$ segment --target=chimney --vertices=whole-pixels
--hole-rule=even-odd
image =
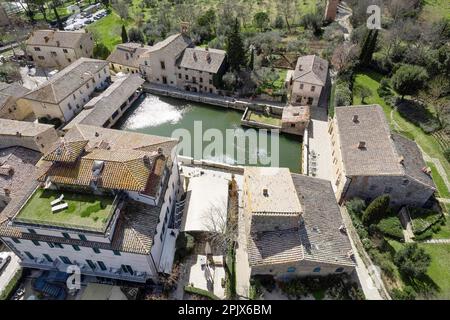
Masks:
[[[211,57],[210,53],[207,53],[206,59],[208,63],[211,63]]]
[[[353,115],[352,121],[355,123],[359,123],[358,115]]]
[[[44,36],[44,39],[46,43],[49,41],[49,37],[48,36]]]
[[[358,149],[365,149],[366,148],[366,144],[365,141],[360,141],[358,147]]]
[[[264,187],[263,192],[264,197],[268,197],[269,195],[268,190],[269,189],[265,188]]]
[[[180,25],[180,30],[182,35],[188,35],[189,29],[189,23],[187,22],[181,22]]]

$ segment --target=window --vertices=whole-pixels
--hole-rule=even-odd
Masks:
[[[42,50],[38,47],[34,47],[34,50],[36,51],[40,51]]]
[[[104,271],[108,269],[107,268],[103,262],[101,261],[97,261],[98,265],[99,265],[100,269]]]
[[[322,270],[321,269],[320,267],[315,267],[317,268],[314,268],[313,272],[318,273]]]
[[[340,267],[335,270],[336,273],[340,273],[344,271],[344,268]]]
[[[34,256],[29,252],[25,251],[24,253],[26,254],[28,258],[33,260],[34,258]]]
[[[189,76],[187,75],[185,75],[185,79],[188,80],[189,80]]]
[[[80,251],[80,250],[79,246],[75,245],[72,245],[73,249],[76,251]]]
[[[315,86],[311,86],[311,92],[314,92],[315,90]]]
[[[199,79],[200,83],[203,83],[203,78],[201,76]]]
[[[130,267],[132,266],[126,265],[121,265],[122,270],[126,273],[134,274],[134,272],[132,268]]]
[[[87,239],[84,235],[80,234],[79,235],[80,240],[85,241],[87,241]]]
[[[47,242],[47,243],[50,248],[54,248],[54,244],[51,242]]]
[[[71,239],[69,234],[67,233],[62,233],[63,237],[67,239]]]
[[[95,270],[96,268],[96,267],[95,263],[91,260],[87,259],[86,261],[91,269]]]
[[[300,89],[303,89],[304,88],[304,84],[300,84]]]
[[[33,244],[36,246],[40,246],[40,245],[39,241],[35,240],[32,240]]]
[[[210,86],[211,85],[213,84],[212,79],[209,80],[209,81]]]
[[[115,250],[113,250],[114,255],[120,256],[121,255],[119,251]]]
[[[58,243],[53,243],[56,248],[58,248],[63,249],[64,248],[62,244]]]
[[[59,257],[64,264],[71,264],[71,262],[69,258],[65,256],[59,256]]]
[[[93,251],[98,254],[100,253],[100,249],[99,249],[95,247],[93,247]]]
[[[165,62],[164,61],[160,61],[161,69],[163,69],[164,71],[165,67]]]
[[[80,45],[80,49],[82,49],[83,48],[81,44]]]
[[[193,84],[194,83],[196,83],[196,77],[192,77]]]
[[[118,113],[120,112],[116,111],[112,114],[112,119],[115,119],[118,115]]]
[[[295,123],[291,123],[290,126],[290,127],[295,128],[296,124]]]
[[[65,53],[68,53],[68,50],[67,49],[63,49],[64,54]]]
[[[19,244],[17,243],[22,243],[16,238],[11,238],[13,242]]]
[[[289,273],[294,272],[295,272],[296,268],[294,267],[289,267],[287,270],[287,272],[291,272]]]
[[[53,259],[47,254],[43,254],[43,255],[46,259],[48,262],[53,262]]]
[[[307,103],[308,105],[312,105],[313,103],[313,98],[311,97],[309,97]]]
[[[179,80],[180,79],[182,78],[182,74],[180,72],[178,75]]]
[[[57,55],[57,53],[53,51],[51,51],[51,55],[54,57],[58,56]]]

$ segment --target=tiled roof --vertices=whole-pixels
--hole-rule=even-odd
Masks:
[[[34,137],[54,127],[53,125],[36,123],[34,122],[21,121],[5,119],[0,119],[0,135],[17,136],[17,133],[24,137]],[[0,141],[0,149],[2,146],[1,139]]]
[[[57,104],[73,93],[89,81],[94,78],[95,74],[107,66],[109,62],[102,60],[84,58],[80,58],[56,74],[36,89],[24,96],[24,99],[28,99],[55,104]]]
[[[347,265],[354,265],[354,263],[348,255],[352,248],[347,235],[338,229],[344,223],[330,181],[306,176],[298,174],[292,174],[292,178],[299,198],[304,209],[302,216],[303,223],[300,223],[299,232],[305,260],[332,264]]]
[[[225,50],[211,49],[197,47],[193,48],[187,48],[184,52],[181,60],[179,64],[180,67],[185,68],[206,72],[213,73],[217,73],[225,60],[226,54]]]
[[[170,47],[170,50],[177,55],[192,44],[192,40],[187,36],[180,33],[178,33],[168,37],[162,41],[159,42],[153,45],[145,55],[147,55],[160,50],[167,47]]]
[[[403,167],[405,171],[405,174],[424,184],[433,188],[435,188],[435,185],[431,177],[423,171],[423,168],[427,166],[424,160],[421,152],[419,148],[415,142],[393,132],[392,137],[393,141],[398,153],[402,157],[403,161]]]
[[[140,60],[142,54],[146,53],[151,48],[150,46],[142,45],[138,43],[124,43],[116,46],[116,48],[111,53],[106,60],[112,63],[118,64],[135,68],[139,68],[139,64]]]
[[[46,161],[69,162],[75,162],[84,151],[84,149],[88,143],[88,140],[70,141],[66,141],[62,138],[61,141],[56,142],[51,148],[49,152],[42,159]]]
[[[335,113],[337,124],[344,169],[346,176],[391,175],[403,175],[404,171],[400,162],[400,155],[398,154],[391,137],[391,133],[382,108],[378,105],[365,106],[337,107]],[[359,148],[361,142],[365,143],[364,147]]]
[[[306,55],[298,58],[296,66],[293,77],[293,80],[312,84],[316,85],[325,86],[328,72],[328,61],[325,60],[315,55]]]
[[[37,30],[32,32],[31,36],[29,38],[26,42],[27,45],[34,46],[32,45],[41,46],[61,47],[66,48],[74,48],[78,46],[81,40],[85,37],[89,37],[92,36],[84,31],[71,31],[49,30]]]

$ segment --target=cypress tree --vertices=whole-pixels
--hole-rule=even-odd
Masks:
[[[127,43],[128,41],[128,37],[127,32],[124,25],[122,25],[121,38],[122,36],[122,43]]]
[[[241,66],[246,65],[246,60],[243,42],[240,33],[238,20],[236,19],[231,31],[228,35],[226,49],[230,65],[233,70],[239,71]]]

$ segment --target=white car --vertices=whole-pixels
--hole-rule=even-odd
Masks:
[[[1,252],[0,255],[0,272],[1,272],[6,268],[9,263],[11,259],[11,253],[7,252]]]

